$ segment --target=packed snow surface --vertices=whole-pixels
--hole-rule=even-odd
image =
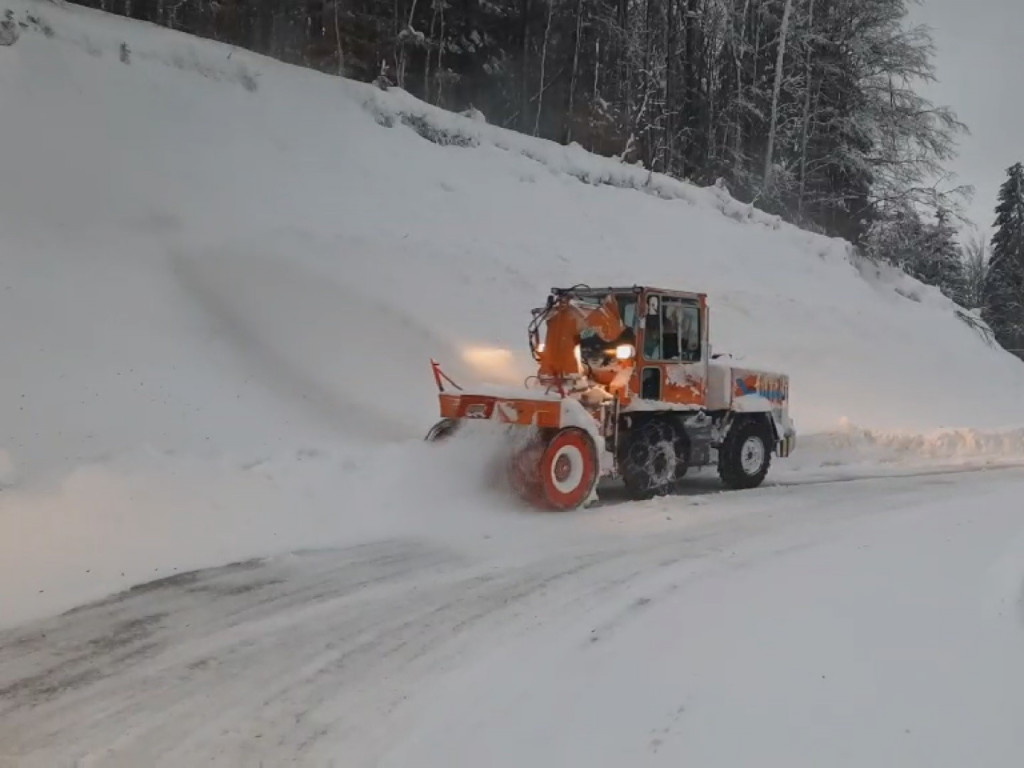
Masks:
[[[1024,471],[1002,470],[930,478],[901,478],[762,489],[590,510],[588,515],[517,518],[500,505],[462,521],[461,536],[405,535],[352,547],[316,549],[167,578],[55,619],[0,633],[0,749],[23,768],[74,765],[104,766],[281,765],[452,768],[543,766],[835,767],[959,768],[1017,766],[1024,752],[1020,714],[1024,706],[1024,521],[1019,513]],[[452,513],[430,505],[424,513],[448,527]]]

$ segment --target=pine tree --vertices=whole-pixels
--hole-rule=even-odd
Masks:
[[[996,231],[992,238],[992,253],[984,293],[985,312],[983,316],[995,333],[997,341],[1005,348],[1013,350],[1024,350],[1024,164],[1018,162],[1007,170],[1008,178],[1000,188],[995,223]]]
[[[939,208],[936,223],[926,223],[923,228],[924,239],[916,259],[909,272],[923,282],[937,287],[948,297],[959,304],[965,305],[967,301],[967,289],[965,272],[957,241],[957,231],[950,221],[950,215],[946,209]]]
[[[965,269],[956,239],[956,230],[951,223],[949,214],[941,208],[935,222],[925,221],[915,207],[907,205],[895,211],[888,218],[876,221],[869,231],[865,241],[868,253],[874,258],[890,263],[923,283],[937,287],[945,296],[963,306],[969,301]]]

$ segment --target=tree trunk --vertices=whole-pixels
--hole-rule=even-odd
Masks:
[[[424,59],[423,90],[423,100],[430,104],[430,51],[428,45]],[[432,1],[432,10],[431,21],[428,36],[428,41],[433,39],[435,27],[437,20],[438,7],[439,3],[438,0]]]
[[[397,84],[399,88],[405,88],[405,74],[408,61],[406,45],[403,39],[399,45],[399,60],[397,76]],[[412,0],[407,21],[406,27],[400,31],[400,35],[407,30],[412,31],[415,12],[418,0]]]
[[[734,166],[733,171],[734,178],[738,178],[742,170],[742,164],[744,133],[743,84],[743,58],[747,32],[747,21],[750,4],[750,0],[745,0],[740,29],[734,31],[736,79],[736,107],[733,161]]]
[[[576,9],[576,19],[574,45],[573,60],[570,77],[567,110],[564,134],[566,143],[572,142],[572,129],[574,117],[574,99],[577,83],[582,32],[583,6],[583,0],[577,0]]]
[[[548,9],[541,56],[539,84],[537,98],[537,107],[533,132],[534,137],[539,135],[539,131],[541,116],[543,105],[543,96],[545,88],[545,71],[553,12],[554,0],[548,0]]]
[[[805,56],[805,95],[802,125],[800,179],[798,199],[798,217],[802,219],[804,202],[806,191],[806,180],[807,150],[810,130],[811,98],[812,78],[811,55],[812,47],[810,39],[808,39]],[[814,0],[809,0],[808,38],[813,34],[814,14]]]
[[[774,145],[778,119],[778,105],[780,97],[787,37],[789,22],[792,6],[792,0],[786,0],[781,25],[774,80],[768,144],[765,156],[764,179],[764,188],[768,187],[771,181],[771,172],[773,157]]]
[[[445,43],[445,12],[444,0],[437,0],[439,6],[440,28],[438,42],[438,49],[436,71],[436,75],[438,82],[436,90],[436,97],[435,104],[443,107],[444,101],[443,90],[445,79],[442,75],[443,69],[443,58]]]
[[[653,54],[652,45],[654,5],[656,0],[646,0],[646,6],[644,26],[643,77],[643,100],[641,104],[641,110],[635,118],[634,124],[644,137],[644,144],[643,151],[645,163],[648,170],[653,169],[655,158],[655,142],[653,132],[654,121],[645,117],[654,83],[652,70],[653,66]]]
[[[336,41],[338,62],[338,75],[343,77],[345,72],[344,65],[344,54],[342,44],[340,31],[339,10],[340,0],[334,0],[333,7],[333,13],[334,29],[336,37]]]
[[[677,0],[666,0],[666,30],[665,53],[665,83],[663,99],[664,103],[663,108],[665,116],[664,131],[665,132],[663,170],[671,173],[675,168],[674,145],[675,123],[673,110],[675,89],[673,64],[677,57],[676,44],[676,32],[675,5]]]
[[[520,79],[520,102],[519,113],[516,120],[521,129],[525,130],[528,119],[529,97],[529,18],[531,6],[531,0],[522,0],[521,32],[522,40],[521,72]]]

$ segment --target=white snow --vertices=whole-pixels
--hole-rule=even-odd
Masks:
[[[60,765],[194,765],[509,766],[897,766],[931,768],[1016,765],[1023,751],[1024,663],[1021,657],[1024,531],[1019,502],[1024,472],[1010,470],[921,480],[911,478],[778,488],[589,510],[585,516],[534,516],[517,537],[499,507],[467,518],[459,544],[411,535],[350,549],[305,552],[158,584],[0,638],[0,749],[26,768]]]
[[[790,376],[799,453],[774,467],[773,479],[841,464],[863,472],[913,470],[924,460],[1012,462],[1021,459],[1024,365],[986,343],[935,290],[857,258],[844,243],[798,230],[729,197],[722,188],[702,189],[421,104],[408,96],[294,68],[233,48],[74,6],[35,0],[0,0],[21,21],[34,16],[13,46],[0,47],[0,315],[4,372],[0,381],[0,624],[11,625],[77,604],[145,578],[308,544],[337,544],[417,528],[456,536],[467,516],[516,508],[477,476],[489,453],[427,450],[419,441],[438,412],[429,359],[435,356],[458,381],[516,385],[531,371],[525,325],[552,285],[649,283],[710,293],[714,351]],[[422,139],[406,122],[427,126],[439,144]],[[119,60],[122,42],[130,49],[130,65]]]
[[[933,289],[856,257],[844,243],[803,232],[728,197],[614,162],[428,107],[405,95],[289,67],[237,49],[61,3],[0,0],[27,28],[0,55],[0,629],[0,763],[175,765],[209,764],[484,765],[1014,765],[1024,752],[1021,650],[1024,473],[999,467],[1024,462],[1024,365],[994,347]],[[721,495],[712,472],[696,473],[688,494],[647,503],[618,504],[613,490],[597,507],[563,515],[524,510],[500,489],[497,425],[471,425],[464,439],[428,447],[421,438],[438,415],[431,356],[461,383],[510,394],[532,370],[525,325],[552,285],[647,283],[710,293],[713,348],[730,363],[789,374],[798,452],[773,464],[767,488]],[[271,564],[191,582],[173,583],[40,624],[31,623],[149,579],[269,554]]]
[[[1024,666],[1019,651],[1024,613],[1024,526],[1019,517],[1020,474],[1007,484],[992,477],[961,484],[943,481],[945,500],[928,487],[889,487],[889,498],[874,497],[868,484],[819,497],[761,497],[759,514],[774,517],[770,534],[749,530],[725,541],[691,535],[687,545],[665,532],[663,550],[648,542],[647,561],[623,589],[589,595],[572,608],[545,612],[543,625],[519,634],[507,629],[501,643],[479,642],[468,660],[406,703],[416,722],[379,764],[386,766],[652,765],[749,766],[949,766],[1014,764],[1024,752],[1024,734],[1017,714],[1024,703]]]

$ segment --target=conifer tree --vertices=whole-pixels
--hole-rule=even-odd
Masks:
[[[966,279],[964,266],[958,245],[956,228],[952,225],[948,211],[940,207],[935,223],[924,224],[924,241],[910,272],[914,276],[926,283],[937,287],[948,297],[962,306],[967,303]]]
[[[1008,177],[1000,188],[995,223],[996,231],[991,241],[992,253],[984,289],[985,320],[992,327],[998,341],[1005,349],[1024,350],[1024,164],[1019,162],[1008,168]]]

